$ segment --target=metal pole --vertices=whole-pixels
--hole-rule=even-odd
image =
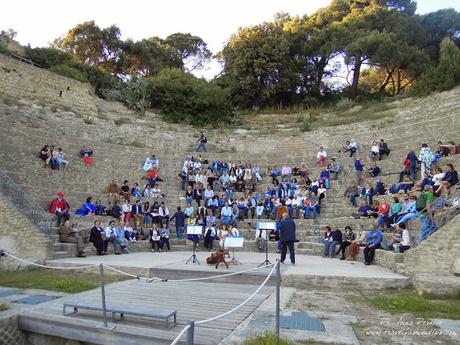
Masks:
[[[104,274],[103,263],[100,263],[100,281],[101,287],[102,303],[104,322],[104,327],[107,328],[108,328],[107,317],[107,311],[106,304],[105,291],[104,278]]]
[[[195,322],[193,321],[189,321],[190,328],[189,329],[187,335],[187,339],[186,344],[189,345],[194,345],[194,334]]]
[[[276,337],[277,345],[279,345],[280,339],[280,295],[281,281],[280,262],[278,258],[276,264],[277,265],[276,272]]]

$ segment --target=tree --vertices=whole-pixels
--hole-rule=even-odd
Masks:
[[[121,33],[118,27],[114,25],[104,29],[99,28],[94,21],[90,21],[79,24],[67,32],[65,36],[55,41],[56,45],[63,50],[73,54],[76,60],[86,64],[99,66],[104,70],[110,73],[116,73],[119,57],[121,53],[120,47],[121,43],[120,39]]]
[[[10,28],[6,29],[8,30],[2,30],[0,33],[0,37],[4,38],[7,42],[14,40],[14,39],[17,35],[17,32],[14,30]]]
[[[434,60],[439,61],[439,51],[442,40],[447,37],[453,40],[460,48],[460,13],[455,11],[454,9],[444,9],[426,14],[421,17],[421,24],[429,37],[429,42],[425,46],[426,50]]]
[[[151,38],[138,41],[128,40],[122,43],[122,53],[119,60],[120,72],[123,75],[128,75],[134,78],[148,77],[156,75],[164,68],[180,68],[182,65],[180,58],[174,55],[170,47],[164,44],[162,40],[156,37],[151,37]]]
[[[204,64],[210,60],[212,53],[208,50],[207,45],[200,37],[192,35],[188,33],[176,33],[169,36],[165,39],[164,43],[170,47],[174,54],[176,54],[182,62],[185,71],[190,72],[194,70],[203,68]]]
[[[291,103],[296,94],[296,88],[298,77],[294,69],[295,64],[290,51],[291,43],[283,29],[285,18],[280,17],[273,23],[267,22],[251,27],[241,29],[232,36],[220,54],[224,61],[224,73],[228,76],[232,97],[235,103],[243,107],[260,106],[287,105]]]

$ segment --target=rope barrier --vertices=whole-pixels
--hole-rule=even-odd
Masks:
[[[131,277],[140,280],[144,280],[148,282],[150,282],[154,280],[160,281],[164,281],[160,278],[154,277],[150,278],[142,276],[132,274],[128,272],[123,271],[109,265],[104,265],[104,267],[115,272]]]
[[[264,286],[266,284],[276,268],[278,264],[280,264],[278,260],[273,266],[272,270],[270,272],[262,284],[257,288],[253,294],[252,294],[244,301],[237,306],[226,312],[222,314],[215,317],[203,320],[197,321],[196,320],[195,325],[203,324],[206,323],[217,320],[226,316],[235,311],[244,305],[252,299]]]
[[[190,327],[190,325],[187,325],[177,336],[173,341],[171,344],[172,345],[176,345],[179,341],[182,336]]]
[[[17,257],[12,254],[7,252],[8,251],[1,251],[1,255],[2,254],[20,262],[24,263],[38,267],[49,269],[68,270],[76,270],[81,269],[92,268],[98,266],[100,265],[98,264],[91,264],[83,266],[62,267],[55,266],[51,266],[40,264],[30,261]]]

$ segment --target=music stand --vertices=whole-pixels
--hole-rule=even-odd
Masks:
[[[187,225],[186,232],[187,235],[196,235],[201,236],[203,227],[200,225]],[[196,251],[197,243],[193,241],[193,251],[191,257],[187,260],[186,265],[190,262],[200,264],[200,263],[196,255]]]
[[[241,264],[241,262],[235,258],[235,248],[242,248],[244,244],[244,237],[234,236],[227,236],[225,240],[225,242],[224,246],[227,248],[231,248],[232,250],[232,256],[233,256],[229,263],[231,263],[235,265]]]
[[[268,252],[269,234],[266,233],[266,231],[276,230],[276,223],[271,221],[259,221],[258,224],[258,230],[261,231],[265,231],[265,236],[263,236],[266,242],[266,246],[265,255],[266,253],[265,259],[262,263],[257,266],[258,267],[270,265],[272,264],[268,258]]]

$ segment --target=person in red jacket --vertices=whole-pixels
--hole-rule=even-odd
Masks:
[[[70,217],[70,206],[68,202],[64,199],[64,193],[62,192],[58,192],[57,197],[53,199],[49,208],[49,213],[54,214],[57,216],[57,225],[59,226],[64,224]]]
[[[378,213],[378,217],[377,221],[381,228],[384,229],[387,223],[387,219],[389,214],[390,208],[390,204],[386,202],[386,198],[382,198],[382,200],[380,204],[379,205],[377,215]]]

